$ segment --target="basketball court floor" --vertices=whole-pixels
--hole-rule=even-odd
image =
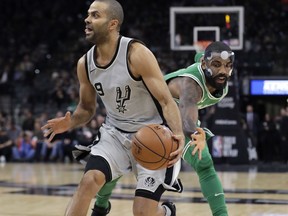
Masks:
[[[64,215],[65,208],[73,193],[80,179],[83,172],[83,168],[80,164],[40,163],[2,163],[0,166],[0,216],[59,216]],[[216,166],[226,194],[227,203],[230,216],[288,216],[288,165],[280,164],[272,164],[270,165],[256,165],[244,166],[228,165]],[[184,186],[184,190],[182,194],[177,193],[167,192],[163,195],[163,200],[171,200],[177,205],[177,216],[207,216],[211,215],[208,205],[201,194],[197,177],[193,171],[186,167],[187,171],[180,172],[180,177]],[[135,183],[135,179],[131,174],[122,178],[114,191],[111,201],[112,207],[109,216],[132,216],[132,201],[134,193]],[[87,214],[90,215],[91,211]]]

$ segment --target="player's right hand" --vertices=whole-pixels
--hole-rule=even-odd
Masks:
[[[170,158],[171,158],[168,163],[168,167],[170,167],[174,165],[177,161],[181,159],[182,153],[184,148],[185,138],[184,134],[182,133],[180,134],[173,134],[173,138],[178,144],[178,149],[170,154]]]
[[[191,138],[192,140],[190,145],[192,146],[195,145],[194,149],[192,153],[192,155],[195,155],[198,150],[198,157],[200,161],[202,158],[202,152],[205,147],[206,143],[206,136],[205,132],[202,128],[198,127],[197,129],[196,127],[196,132],[191,135]]]
[[[41,128],[41,129],[44,133],[44,137],[48,137],[49,135],[48,141],[51,142],[55,135],[67,131],[71,128],[71,114],[68,110],[65,115],[64,117],[55,118],[47,121],[47,124],[42,127]]]

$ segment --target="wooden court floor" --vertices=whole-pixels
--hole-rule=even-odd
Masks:
[[[37,163],[31,163],[27,164],[21,163],[8,163],[4,164],[0,164],[0,216],[59,216],[64,215],[65,208],[83,173],[83,167],[78,163],[71,164],[49,163],[51,164]],[[229,215],[234,216],[288,216],[288,167],[281,170],[272,172],[268,171],[259,171],[259,168],[253,166],[243,170],[233,170],[233,166],[227,166],[225,171],[219,169],[218,174],[222,182],[225,191]],[[211,215],[208,205],[201,194],[197,177],[192,170],[180,173],[180,177],[185,188],[182,194],[167,192],[163,195],[163,200],[171,200],[177,205],[177,216],[207,216]],[[122,178],[114,191],[111,201],[112,207],[109,216],[132,216],[132,202],[135,184],[135,179],[131,174]]]

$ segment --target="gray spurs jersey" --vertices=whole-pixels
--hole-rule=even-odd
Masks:
[[[109,64],[103,67],[98,66],[94,61],[96,47],[94,46],[86,53],[86,62],[87,74],[91,83],[94,87],[102,100],[107,112],[105,123],[127,132],[134,132],[144,125],[154,123],[162,124],[163,122],[161,107],[159,103],[153,98],[142,79],[134,79],[129,69],[127,55],[130,42],[134,41],[133,39],[121,36],[120,35],[116,52],[113,58]]]

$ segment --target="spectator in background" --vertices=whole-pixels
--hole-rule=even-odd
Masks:
[[[24,130],[23,135],[12,149],[13,159],[14,161],[19,162],[32,162],[34,161],[35,151],[35,146],[33,146],[32,139],[32,135],[33,135],[31,131],[25,131]]]
[[[259,148],[258,143],[258,135],[259,131],[260,123],[259,115],[255,112],[253,106],[250,104],[249,103],[246,107],[246,113],[244,118],[242,118],[246,121],[247,127],[247,133],[251,139],[253,147],[256,147],[257,151],[257,152],[261,150],[257,149]]]
[[[68,96],[65,91],[61,86],[57,86],[54,91],[53,91],[51,95],[51,98],[55,103],[56,101],[57,109],[61,109],[65,103],[66,104],[68,102],[67,99]]]
[[[8,123],[7,134],[11,140],[12,140],[14,145],[15,145],[17,140],[20,136],[22,132],[22,128],[18,125],[14,119],[11,119]]]
[[[259,152],[258,150],[259,158],[261,159],[265,162],[271,162],[275,160],[279,146],[281,141],[280,134],[276,127],[276,123],[274,121],[271,117],[269,113],[266,113],[264,119],[259,136]]]
[[[50,143],[47,138],[42,144],[41,153],[41,160],[45,162],[57,162],[57,161],[60,157],[61,154],[62,156],[61,149],[61,145],[62,135],[56,135]]]
[[[37,119],[34,123],[34,128],[32,141],[34,146],[35,146],[35,161],[41,161],[42,159],[42,150],[44,145],[46,145],[47,139],[45,138],[44,137],[43,133],[41,129],[42,123],[41,125],[41,120]]]
[[[248,127],[247,124],[246,119],[242,118],[240,120],[240,124],[247,138],[248,142],[248,146],[247,150],[248,150],[249,161],[258,160],[258,153],[255,145],[253,144],[251,134],[249,130],[248,131]],[[259,144],[258,142],[258,146],[259,148]]]
[[[23,115],[22,130],[24,131],[28,130],[29,131],[33,131],[34,129],[35,117],[33,115],[32,111],[28,109],[25,109],[23,114],[24,116]]]
[[[35,67],[34,63],[31,59],[30,55],[29,54],[25,54],[23,57],[22,62],[21,60],[19,67],[20,65],[20,69],[25,75],[25,83],[31,85],[33,85],[34,77],[35,77],[35,73],[34,71]]]
[[[38,121],[39,121],[41,125],[44,125],[46,122],[48,118],[48,113],[47,112],[43,112],[39,114],[41,115],[38,117]]]
[[[77,143],[78,143],[76,138],[77,134],[77,129],[73,129],[75,130],[70,130],[61,134],[62,136],[62,138],[60,142],[60,158],[59,158],[61,162],[65,162],[66,157],[68,157],[70,163],[72,163],[74,160],[72,153],[72,150]]]
[[[58,134],[50,141],[45,138],[45,142],[43,143],[41,152],[42,158],[43,161],[48,162],[55,162],[60,159],[63,154],[62,147],[62,141],[64,137],[63,134]],[[56,117],[59,117],[63,115],[63,111],[59,111],[56,113]]]
[[[74,112],[77,106],[79,99],[78,92],[79,91],[75,89],[71,89],[68,94],[69,97],[69,101],[67,109],[68,110],[72,112]]]

